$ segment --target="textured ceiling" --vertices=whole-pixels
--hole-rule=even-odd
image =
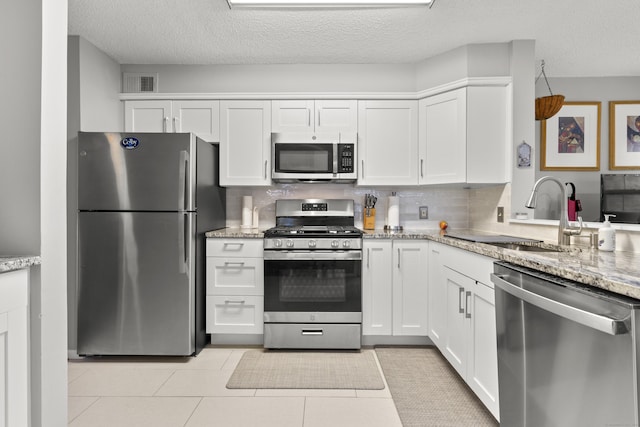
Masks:
[[[636,0],[436,0],[432,8],[341,10],[230,10],[224,0],[69,0],[69,34],[82,36],[122,64],[305,64],[320,63],[365,64],[414,63],[466,44],[500,42],[522,39],[536,40],[536,60],[545,59],[547,76],[557,77],[594,76],[640,76],[640,2]]]

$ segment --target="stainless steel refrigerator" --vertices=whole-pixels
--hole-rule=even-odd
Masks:
[[[206,344],[205,319],[205,231],[225,227],[226,200],[224,189],[219,186],[218,147],[187,133],[106,133],[80,132],[78,142],[78,278],[77,289],[78,355],[176,355],[185,356],[195,354]]]

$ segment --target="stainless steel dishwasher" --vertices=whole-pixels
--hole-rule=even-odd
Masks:
[[[549,426],[637,426],[639,421],[638,404],[639,364],[639,351],[637,338],[639,301],[530,269],[503,262],[496,262],[491,279],[495,286],[495,297],[501,427],[519,426],[540,427]]]

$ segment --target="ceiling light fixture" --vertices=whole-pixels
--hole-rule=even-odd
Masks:
[[[230,8],[254,8],[258,9],[267,8],[385,8],[408,7],[416,7],[429,6],[433,0],[226,0]]]

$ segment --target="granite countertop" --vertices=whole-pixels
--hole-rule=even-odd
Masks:
[[[493,258],[547,273],[630,297],[640,299],[640,254],[628,252],[605,252],[583,246],[576,246],[562,247],[560,252],[536,252],[511,250],[483,243],[477,243],[450,237],[445,234],[441,234],[439,230],[408,230],[390,233],[382,230],[365,231],[363,239],[426,239],[456,247]],[[558,246],[543,242],[539,246],[551,248]]]
[[[10,257],[0,256],[0,273],[8,272],[25,268],[27,268],[33,265],[38,265],[42,262],[39,256],[22,256]]]
[[[243,229],[239,227],[229,227],[225,228],[209,231],[204,234],[208,238],[258,238],[260,239],[264,237],[264,231],[256,228],[247,229]]]
[[[472,242],[447,236],[438,230],[404,230],[400,232],[389,232],[382,230],[364,230],[363,239],[418,239],[434,241],[490,257],[537,270],[588,285],[611,291],[618,294],[640,299],[640,254],[628,252],[605,252],[583,246],[563,247],[561,252],[540,252],[518,251],[502,248],[488,244]],[[226,228],[205,233],[207,237],[239,238],[263,238],[264,232],[257,229],[245,230],[238,228]],[[540,246],[552,248],[557,245],[542,242]]]

